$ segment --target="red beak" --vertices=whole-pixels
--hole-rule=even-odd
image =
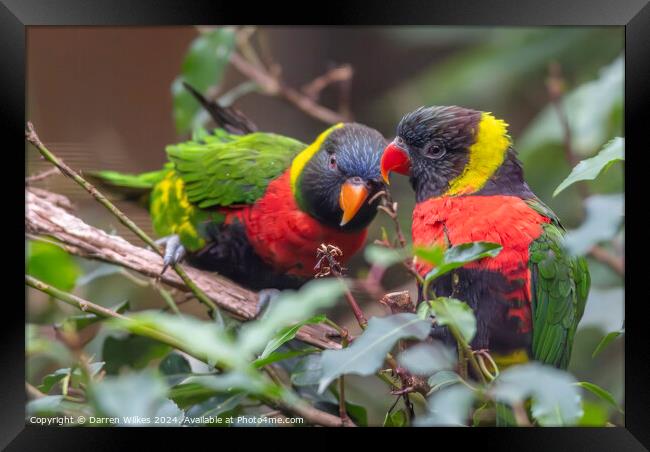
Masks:
[[[387,184],[389,184],[389,175],[391,171],[406,175],[410,175],[410,160],[407,152],[396,144],[393,142],[386,147],[382,156],[380,168],[382,177]]]

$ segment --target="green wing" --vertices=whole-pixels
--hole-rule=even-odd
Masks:
[[[169,146],[165,149],[169,158],[174,165],[174,170],[182,180],[189,202],[201,208],[239,204],[251,204],[263,195],[269,182],[289,168],[292,160],[306,145],[296,140],[276,134],[257,132],[241,136],[229,134],[219,129],[215,134],[204,136],[200,139]]]
[[[568,367],[575,332],[583,314],[590,284],[590,278],[585,258],[571,256],[563,246],[563,231],[559,225],[553,221],[544,225],[542,235],[532,243],[529,250],[530,259],[533,331],[532,351],[533,359],[562,368]]]

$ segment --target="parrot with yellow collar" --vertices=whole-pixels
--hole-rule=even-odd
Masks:
[[[561,368],[567,367],[577,326],[583,314],[590,285],[590,278],[585,258],[570,255],[562,245],[564,230],[558,218],[531,190],[524,179],[522,166],[517,158],[505,122],[488,113],[455,106],[421,107],[404,116],[398,125],[396,139],[385,149],[381,163],[381,170],[386,182],[391,171],[409,176],[417,200],[413,214],[412,233],[414,246],[441,245],[445,247],[467,242],[486,241],[502,244],[502,251],[495,257],[480,259],[434,281],[431,287],[437,296],[450,296],[466,302],[474,311],[477,322],[477,333],[471,345],[475,349],[488,349],[500,367],[532,359]],[[436,327],[435,335],[449,342],[454,341],[445,327]],[[417,269],[423,277],[432,267],[425,262],[417,262]]]
[[[166,151],[169,161],[161,170],[135,175],[106,171],[95,172],[95,177],[114,186],[148,193],[149,208],[154,230],[166,247],[164,261],[165,267],[185,259],[195,267],[219,273],[251,289],[280,289],[297,287],[313,276],[317,248],[323,243],[335,245],[343,251],[343,264],[364,245],[369,224],[376,215],[378,200],[370,202],[374,195],[385,187],[379,169],[381,154],[387,142],[378,131],[357,123],[339,123],[324,130],[310,145],[278,134],[257,131],[255,126],[237,110],[223,107],[206,99],[190,87],[186,86],[220,126],[211,133],[200,134],[189,141],[167,146]]]

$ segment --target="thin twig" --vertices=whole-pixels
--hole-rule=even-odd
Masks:
[[[611,253],[606,249],[599,245],[594,245],[589,252],[592,257],[602,263],[607,265],[618,274],[621,276],[625,276],[625,263],[623,258],[615,255]]]
[[[267,95],[281,97],[308,115],[329,124],[348,121],[347,117],[319,104],[308,96],[295,89],[288,86],[281,80],[262,67],[255,64],[243,58],[234,51],[229,58],[231,62],[239,72],[259,85],[263,93]]]
[[[119,221],[134,233],[162,257],[163,252],[148,235],[92,185],[52,153],[41,141],[36,132],[32,123],[28,121],[25,134],[27,141],[34,145],[43,157],[58,168],[62,173],[73,180],[83,188],[101,204],[115,216],[117,217]],[[199,301],[207,306],[210,314],[218,318],[222,318],[217,306],[189,277],[183,267],[176,263],[173,267],[178,275],[188,287],[196,296]]]
[[[302,87],[302,92],[310,98],[316,101],[318,100],[321,92],[331,84],[339,82],[345,82],[349,80],[353,77],[353,70],[352,66],[348,64],[345,64],[334,68],[321,75]]]
[[[46,170],[34,175],[27,177],[25,181],[26,185],[49,178],[51,176],[57,174],[61,173],[60,172],[58,168],[54,167]]]

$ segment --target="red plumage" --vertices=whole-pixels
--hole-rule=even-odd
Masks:
[[[279,177],[271,181],[263,197],[250,206],[227,212],[226,223],[231,223],[235,219],[244,224],[248,240],[258,256],[276,271],[302,277],[313,277],[316,260],[316,249],[323,243],[336,245],[343,251],[342,264],[350,259],[364,244],[367,234],[367,229],[351,232],[343,232],[322,224],[299,208],[290,187],[290,172],[288,170]]]
[[[445,232],[451,245],[477,241],[496,242],[504,247],[496,257],[483,259],[470,263],[464,267],[499,272],[511,283],[512,292],[503,295],[506,300],[526,300],[522,305],[514,304],[508,311],[508,318],[516,317],[520,319],[520,332],[525,333],[531,331],[531,304],[529,258],[529,245],[542,234],[542,225],[551,220],[532,209],[525,201],[518,197],[497,195],[499,196],[467,196],[431,198],[416,205],[413,214],[412,231],[414,246],[429,246],[435,244],[445,245]],[[429,264],[417,262],[418,273],[424,275],[432,268]]]

